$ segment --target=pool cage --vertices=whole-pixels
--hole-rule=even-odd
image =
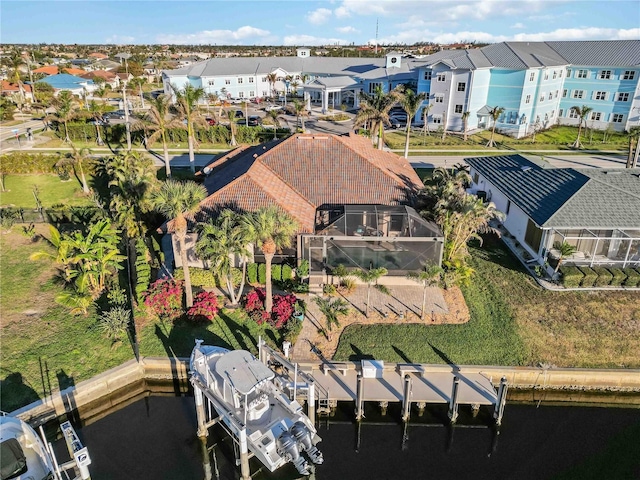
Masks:
[[[444,239],[438,226],[423,219],[412,207],[404,206],[361,205],[343,205],[343,206],[319,208],[316,213],[316,223],[315,234],[300,235],[299,244],[300,257],[309,261],[311,272],[328,271],[341,264],[350,269],[386,268],[391,276],[403,276],[410,272],[419,270],[426,265],[441,265]]]

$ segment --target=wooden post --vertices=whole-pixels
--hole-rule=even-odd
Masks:
[[[356,409],[356,420],[359,421],[364,417],[363,405],[364,385],[362,372],[358,372],[357,376]]]
[[[410,401],[411,391],[411,380],[410,375],[406,374],[404,378],[403,404],[403,410],[402,419],[405,423],[409,420],[410,416],[411,400]]]
[[[198,427],[197,432],[197,436],[202,439],[208,437],[208,430],[206,426],[207,419],[205,410],[204,405],[204,396],[202,392],[198,386],[194,384],[194,390],[196,409],[197,423]]]
[[[206,437],[201,437],[200,440],[202,459],[203,457],[203,464],[204,476],[205,480],[212,480],[212,474],[210,461],[209,454],[207,447],[207,442]]]
[[[501,424],[505,406],[506,402],[506,396],[508,388],[507,381],[506,377],[502,376],[498,393],[498,398],[494,408],[494,417],[496,425],[500,426]]]
[[[450,419],[451,423],[455,423],[457,419],[458,415],[458,405],[457,398],[459,386],[459,378],[456,376],[454,376],[453,381],[452,392],[449,404],[449,408],[448,415]]]
[[[315,417],[315,385],[312,379],[308,385],[308,391],[307,389],[308,394],[307,405],[307,413],[312,425],[315,425],[316,420]]]
[[[246,428],[242,428],[239,433],[239,452],[240,456],[241,478],[243,480],[251,480],[249,464],[248,448],[246,432]]]

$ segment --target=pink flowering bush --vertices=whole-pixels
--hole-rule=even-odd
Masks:
[[[187,312],[189,320],[196,322],[201,322],[212,321],[217,314],[219,310],[218,300],[216,295],[211,292],[200,292],[194,299],[194,304]]]
[[[256,288],[248,293],[244,299],[244,306],[245,310],[248,314],[257,324],[261,325],[266,322],[278,330],[284,327],[293,314],[297,299],[295,295],[291,294],[273,296],[273,305],[271,314],[265,311],[264,307],[266,296],[265,290],[261,288]]]
[[[183,294],[183,285],[181,281],[177,281],[170,279],[159,279],[151,285],[144,295],[144,303],[150,310],[163,319],[175,319],[181,316],[183,312],[182,300]]]

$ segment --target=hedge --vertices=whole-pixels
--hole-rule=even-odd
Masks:
[[[258,264],[258,282],[261,286],[266,284],[266,264],[260,263],[262,264]]]
[[[27,174],[56,173],[55,165],[60,158],[56,155],[48,155],[37,153],[36,154],[19,151],[15,151],[7,154],[0,155],[0,172],[7,174]]]
[[[628,287],[636,287],[640,286],[640,270],[636,270],[632,268],[624,268],[623,273],[628,277],[623,281],[623,286]]]
[[[621,286],[624,281],[626,277],[625,273],[619,268],[613,267],[614,268],[609,268],[610,273],[614,276],[611,282],[611,286]]]
[[[597,287],[602,287],[610,285],[612,280],[613,276],[606,268],[598,266],[593,266],[593,271],[599,276],[596,278],[595,285]]]
[[[252,263],[247,265],[247,282],[250,284],[257,284],[258,282],[258,264],[254,263]]]
[[[597,278],[597,274],[589,267],[585,266],[580,266],[579,269],[583,274],[584,276],[580,284],[581,287],[593,287]]]
[[[194,267],[190,267],[190,273],[192,286],[207,288],[212,288],[219,287],[226,288],[226,279],[221,279],[211,270]],[[240,268],[232,268],[232,279],[234,286],[238,286],[240,284],[242,272]],[[179,280],[184,280],[184,273],[182,268],[177,268],[174,273],[174,277]]]
[[[564,287],[570,288],[574,288],[579,286],[584,275],[577,267],[573,266],[561,266],[559,270],[562,275],[562,283]]]

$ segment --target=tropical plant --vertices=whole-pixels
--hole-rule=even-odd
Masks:
[[[229,126],[231,134],[230,145],[233,146],[237,146],[237,142],[236,137],[237,133],[236,114],[234,110],[228,110],[227,113],[227,117],[229,120]]]
[[[407,277],[419,282],[423,285],[423,297],[421,311],[421,319],[424,319],[425,315],[427,294],[428,287],[437,286],[442,278],[443,270],[439,265],[425,265],[419,272],[412,272],[407,275]]]
[[[581,140],[581,133],[584,124],[586,128],[586,119],[588,114],[594,109],[586,105],[581,106],[572,106],[570,109],[571,112],[579,118],[579,125],[577,137],[575,141],[572,145],[572,148],[578,149],[582,147]]]
[[[572,255],[577,251],[577,247],[568,243],[569,242],[565,241],[561,242],[555,242],[554,247],[559,253],[558,262],[554,271],[554,273],[557,273],[561,265],[565,258]]]
[[[176,281],[172,279],[159,279],[150,286],[148,291],[144,296],[144,304],[154,313],[163,320],[166,318],[172,320],[180,316],[182,312],[182,307],[183,287],[182,282]]]
[[[267,81],[269,83],[270,91],[270,97],[274,97],[274,92],[275,84],[278,79],[277,73],[273,72],[266,75]]]
[[[219,307],[217,297],[214,292],[208,292],[204,291],[197,294],[192,307],[188,309],[187,314],[189,319],[195,322],[208,321],[212,321],[219,311]]]
[[[367,318],[369,314],[370,304],[370,298],[371,286],[377,283],[380,278],[388,273],[387,269],[383,267],[378,268],[373,268],[366,270],[355,270],[352,274],[367,284],[367,299],[366,306],[365,315]]]
[[[423,107],[422,113],[423,125],[423,135],[430,135],[428,126],[429,122],[428,123],[429,112],[433,106],[432,104],[428,103]]]
[[[354,126],[362,125],[366,123],[371,125],[370,131],[375,133],[371,138],[377,138],[377,143],[378,149],[382,149],[384,145],[384,126],[390,124],[389,115],[390,109],[400,100],[403,90],[402,86],[399,86],[387,93],[384,92],[381,86],[377,86],[372,94],[368,94],[364,92],[360,92],[360,108],[354,119]]]
[[[408,158],[409,143],[410,137],[411,126],[413,119],[423,103],[427,98],[427,93],[423,92],[417,94],[411,89],[405,89],[400,96],[400,104],[407,115],[406,136],[405,141],[404,158]]]
[[[339,317],[349,313],[348,303],[341,298],[330,299],[330,298],[326,299],[322,297],[315,297],[314,300],[322,314],[325,316],[325,322],[326,326],[325,335],[327,340],[331,341],[331,333],[333,326],[340,327]]]
[[[420,194],[422,205],[421,214],[426,218],[436,222],[441,211],[454,210],[459,206],[466,195],[466,190],[471,180],[469,173],[463,169],[448,169],[441,167],[437,167],[433,172],[432,176],[433,184],[424,188]]]
[[[249,253],[247,248],[248,240],[244,235],[245,231],[242,227],[241,216],[230,209],[224,209],[216,219],[209,222],[199,224],[199,234],[195,249],[197,254],[201,259],[209,261],[213,270],[221,277],[225,279],[229,296],[233,305],[238,303],[243,292],[246,276],[246,269]],[[232,259],[238,257],[242,265],[242,275],[237,294],[234,287]]]
[[[293,102],[293,106],[296,117],[297,122],[296,123],[300,122],[302,132],[304,133],[305,131],[304,119],[307,115],[306,107],[305,103],[295,99]]]
[[[496,146],[494,139],[495,131],[497,122],[500,117],[505,109],[499,106],[497,106],[490,108],[489,113],[492,120],[492,129],[490,138],[486,146],[490,148]]]
[[[274,140],[278,139],[277,138],[277,129],[280,128],[280,118],[281,118],[279,110],[270,110],[266,112],[266,116],[270,119],[274,126]]]
[[[634,126],[636,127],[631,127],[627,133],[628,137],[628,156],[626,164],[626,168],[633,168],[637,165],[638,157],[640,154],[640,126]]]
[[[191,285],[189,267],[185,243],[188,226],[186,216],[195,213],[200,207],[200,202],[206,198],[207,194],[205,187],[194,182],[181,182],[170,179],[163,183],[158,190],[153,193],[152,202],[156,210],[166,216],[169,221],[168,230],[174,233],[178,243],[178,248],[184,272],[184,277],[186,297],[186,305],[188,309],[193,306],[193,295]]]
[[[463,128],[464,142],[466,142],[468,137],[468,120],[470,115],[470,111],[464,111],[462,114]]]
[[[196,142],[195,133],[195,125],[200,124],[204,125],[205,121],[200,114],[197,106],[198,102],[204,98],[206,94],[202,87],[195,87],[188,82],[182,90],[173,85],[171,86],[176,98],[175,106],[178,112],[178,118],[186,123],[185,127],[188,133],[188,138],[189,158],[192,172],[195,172],[194,154],[194,150]]]
[[[280,210],[275,206],[264,207],[252,213],[243,216],[242,221],[245,239],[261,250],[265,258],[266,268],[266,297],[265,310],[270,313],[273,307],[272,296],[271,267],[273,258],[277,250],[291,246],[292,238],[298,229],[298,225],[296,221],[286,213]]]
[[[56,168],[63,168],[70,164],[79,177],[81,182],[83,193],[88,194],[90,191],[83,168],[83,163],[90,161],[92,153],[91,150],[85,147],[78,150],[71,142],[72,151],[67,153],[59,153],[59,160],[55,163]]]
[[[67,90],[62,90],[54,100],[53,105],[55,109],[55,113],[47,118],[53,118],[55,121],[63,123],[64,127],[64,140],[66,143],[70,143],[68,128],[68,123],[75,115],[74,107],[75,101],[72,94]]]
[[[100,126],[104,120],[103,116],[106,111],[107,106],[103,103],[98,103],[93,100],[89,101],[89,112],[94,123],[96,127],[96,141],[98,146],[102,146],[104,143],[101,134],[100,130]]]
[[[116,306],[102,313],[99,318],[99,328],[114,343],[125,338],[126,338],[131,314],[131,310],[125,308],[121,306]]]

